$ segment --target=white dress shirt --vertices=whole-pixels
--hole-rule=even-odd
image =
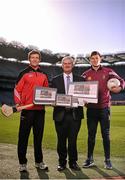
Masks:
[[[73,74],[71,73],[69,74],[63,73],[64,83],[65,87],[65,91],[67,95],[67,76],[70,76],[70,82],[73,82]]]

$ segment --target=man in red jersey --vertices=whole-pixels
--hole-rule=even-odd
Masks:
[[[107,169],[112,169],[112,164],[110,158],[110,100],[111,98],[109,89],[107,87],[107,81],[112,78],[118,78],[120,82],[120,86],[118,87],[113,87],[111,91],[114,93],[119,93],[123,88],[124,90],[124,80],[115,73],[111,68],[103,67],[101,65],[101,61],[102,59],[100,53],[96,51],[91,52],[90,60],[91,68],[83,73],[82,75],[85,81],[98,81],[99,83],[98,96],[98,102],[97,104],[89,103],[85,106],[87,106],[87,118],[88,138],[88,150],[87,159],[83,165],[84,168],[86,168],[94,166],[93,154],[95,143],[95,139],[97,130],[98,122],[100,122],[102,138],[103,138],[104,155],[105,155],[104,167]]]
[[[29,136],[31,128],[33,127],[34,143],[35,168],[36,167],[40,169],[47,170],[48,168],[46,164],[44,164],[43,159],[42,146],[41,148],[43,134],[44,126],[44,122],[45,110],[44,106],[40,105],[34,105],[28,109],[22,110],[20,120],[19,134],[18,143],[18,156],[19,160],[20,168],[19,167],[20,172],[25,171],[27,171],[27,160],[26,156],[28,141]],[[30,63],[28,67],[21,72],[18,77],[17,80],[14,91],[14,97],[15,103],[17,107],[21,105],[25,105],[33,103],[33,99],[34,89],[36,86],[47,87],[48,87],[48,81],[47,77],[42,71],[39,65],[40,59],[41,61],[41,56],[40,52],[36,50],[32,50],[28,55],[28,59]]]

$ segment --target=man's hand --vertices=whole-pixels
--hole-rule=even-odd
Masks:
[[[19,113],[20,110],[21,112],[20,105],[19,104],[16,104],[15,107]]]
[[[119,86],[117,87],[112,87],[110,91],[114,93],[118,93],[123,89]]]

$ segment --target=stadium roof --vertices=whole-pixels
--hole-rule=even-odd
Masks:
[[[120,64],[125,64],[125,52],[119,52],[121,53],[107,54],[103,54],[102,57],[103,61],[101,62],[104,63],[106,65],[110,65],[117,64],[115,65]],[[85,56],[77,56],[75,60],[76,60],[76,64],[81,64],[87,66],[85,65],[90,65],[89,60],[89,55]],[[0,59],[3,60],[14,61],[18,61],[14,58],[5,58],[1,56],[0,55]],[[58,58],[57,59],[54,63],[53,61],[53,64],[58,63],[58,62],[60,58],[60,61],[64,56],[62,57],[61,55],[59,59]],[[49,63],[50,66],[50,62],[52,65],[52,62],[48,61],[50,60],[48,57],[47,60],[46,58],[44,62],[41,63],[47,62],[45,63]],[[21,61],[24,63],[24,60]]]
[[[102,56],[103,60],[104,61],[112,64],[112,63],[116,62],[120,62],[124,61],[125,63],[125,52],[123,52],[121,53],[111,54],[107,54]]]
[[[125,52],[119,52],[121,53],[108,54],[104,54],[102,55],[102,59],[103,61],[101,62],[106,63],[110,65],[113,64],[118,63],[118,62],[122,64],[123,63],[124,65],[125,61]],[[78,64],[80,64],[82,61],[82,64],[89,64],[89,55],[85,56],[87,57],[80,57],[79,59],[79,56],[77,60],[76,58]]]

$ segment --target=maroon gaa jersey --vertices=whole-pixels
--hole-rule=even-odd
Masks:
[[[97,108],[102,109],[100,108],[110,107],[110,101],[111,97],[109,89],[107,87],[107,81],[112,78],[116,78],[120,80],[120,86],[121,86],[123,90],[125,86],[125,83],[123,79],[115,72],[110,68],[100,66],[100,67],[97,71],[92,68],[92,67],[83,73],[82,76],[83,77],[85,81],[98,81],[99,85],[98,92],[98,102],[97,104],[93,103],[89,103],[88,102],[87,107],[93,108]]]

